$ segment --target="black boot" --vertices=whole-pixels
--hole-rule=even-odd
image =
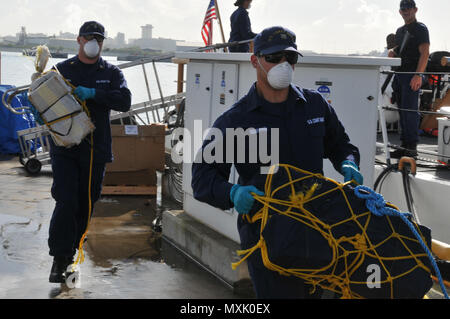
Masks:
[[[405,156],[405,150],[401,149],[398,149],[390,153],[390,157],[392,158],[399,159],[404,156]],[[402,149],[403,148],[407,148],[407,144],[403,142],[401,144]]]
[[[73,258],[64,256],[55,256],[53,262],[50,275],[49,278],[49,282],[52,283],[65,283],[65,273],[68,266],[73,263]]]
[[[417,149],[417,143],[407,143],[406,145],[407,151],[405,151],[405,156],[416,158],[418,156]]]

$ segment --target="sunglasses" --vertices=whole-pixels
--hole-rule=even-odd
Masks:
[[[84,35],[86,36],[82,36],[88,41],[92,41],[90,40],[96,39],[98,43],[99,41],[100,43],[104,41],[104,38],[102,36],[98,35]]]
[[[297,52],[289,51],[281,51],[283,52],[279,52],[271,54],[263,55],[259,55],[260,57],[264,57],[264,58],[268,63],[272,63],[277,64],[285,57],[287,62],[292,65],[297,63],[298,59],[298,54]]]
[[[409,10],[414,8],[414,6],[408,6],[406,7],[400,8],[400,11],[405,12]]]

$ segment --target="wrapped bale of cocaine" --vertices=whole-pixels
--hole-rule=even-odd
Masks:
[[[29,99],[38,112],[40,116],[49,128],[52,138],[56,145],[69,148],[80,143],[88,134],[92,132],[95,128],[88,116],[81,105],[72,94],[72,90],[61,75],[54,71],[50,71],[32,82],[29,92]]]

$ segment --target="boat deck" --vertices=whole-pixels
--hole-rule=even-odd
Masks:
[[[446,166],[440,165],[437,161],[437,157],[419,152],[421,151],[432,152],[438,152],[437,138],[426,135],[419,136],[419,142],[417,147],[418,151],[417,167],[417,171],[429,174],[434,179],[450,184],[450,166]],[[401,143],[400,138],[398,133],[390,132],[388,135],[389,143],[396,145],[400,145]],[[384,153],[384,149],[377,147],[376,154],[376,160],[380,163],[386,163],[386,159]],[[381,134],[378,134],[376,142],[383,143],[383,139]],[[396,158],[391,160],[395,163],[397,162]]]

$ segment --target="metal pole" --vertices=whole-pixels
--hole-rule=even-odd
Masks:
[[[178,69],[177,88],[177,92],[178,94],[183,92],[184,86],[184,65],[188,63],[190,61],[187,59],[172,58],[172,63],[178,64]],[[177,104],[176,107],[178,111],[180,104]]]
[[[220,27],[222,39],[223,44],[224,43],[226,42],[225,40],[223,28],[221,18],[217,0],[213,0],[215,1],[215,5],[218,19],[218,22]],[[228,52],[227,48],[225,46],[224,51],[224,52]]]
[[[153,66],[155,75],[157,82],[158,88],[160,93],[161,99],[162,104],[165,112],[165,116],[167,114],[167,110],[165,104],[163,95],[160,83],[159,78],[156,67],[155,61],[152,62]],[[157,109],[158,118],[159,118],[159,114]]]
[[[177,93],[182,93],[183,91],[184,83],[184,65],[183,63],[179,63],[178,66],[178,70],[177,87]]]
[[[379,107],[378,105],[380,117],[379,123],[381,127],[382,131],[383,140],[386,157],[387,164],[390,166],[391,164],[390,153],[388,148],[388,144],[389,144],[387,131],[386,124],[385,116],[383,107],[380,105]]]
[[[142,67],[144,75],[147,91],[149,99],[151,105],[152,107],[152,99],[150,90],[149,85],[149,84],[145,67],[145,64],[142,64]],[[148,124],[149,125],[151,124],[149,118],[148,112],[146,112],[146,113]],[[155,114],[153,108],[152,111],[153,120],[155,120]]]
[[[145,64],[157,61],[161,61],[168,60],[176,56],[174,54],[169,54],[148,58],[143,58],[138,60],[117,65],[120,69],[124,69],[136,66],[137,65]],[[201,52],[210,50],[215,49],[225,48],[231,46],[253,42],[253,39],[247,40],[237,41],[226,43],[218,43],[218,44],[201,47],[186,51],[187,52]]]

